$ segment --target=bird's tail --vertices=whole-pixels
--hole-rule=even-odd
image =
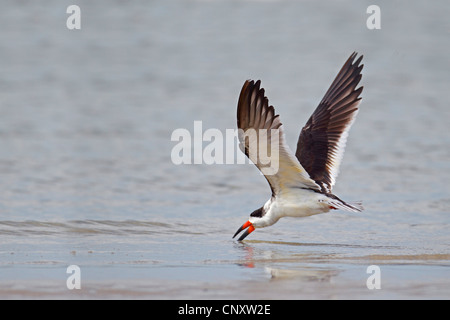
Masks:
[[[360,212],[364,210],[364,208],[361,201],[352,202],[348,202],[348,203],[342,200],[335,196],[333,198],[329,198],[327,202],[330,206],[331,207],[335,209],[341,209],[346,211],[355,212]]]
[[[364,208],[361,201],[355,201],[357,202],[344,203],[343,209],[347,211],[356,212],[361,212],[365,209]]]

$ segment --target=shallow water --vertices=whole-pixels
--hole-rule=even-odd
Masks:
[[[449,235],[450,155],[448,92],[450,5],[445,1],[404,5],[381,2],[382,30],[369,31],[365,25],[367,5],[340,1],[323,3],[283,1],[155,1],[151,3],[79,2],[82,12],[82,30],[69,32],[65,25],[67,3],[51,0],[45,8],[33,3],[23,4],[12,1],[0,13],[0,70],[0,176],[0,298],[46,298],[257,299],[338,298],[363,299],[448,299],[450,295],[450,239]],[[242,244],[230,238],[251,212],[267,200],[271,190],[253,165],[173,165],[171,133],[179,127],[193,132],[194,120],[203,120],[203,128],[234,129],[237,96],[244,79],[260,78],[285,127],[288,143],[294,148],[297,135],[346,58],[355,50],[364,54],[362,107],[350,134],[334,193],[349,201],[362,200],[366,210],[359,214],[336,212],[300,219],[282,219],[273,227],[254,231]],[[79,265],[81,272],[81,290],[69,290],[66,285],[68,265]],[[366,283],[370,264],[380,266],[381,289],[368,290]]]

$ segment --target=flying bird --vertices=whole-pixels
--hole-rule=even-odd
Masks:
[[[363,87],[357,88],[362,76],[362,55],[355,61],[358,55],[355,51],[345,63],[328,90],[300,133],[295,154],[290,149],[286,142],[281,121],[265,95],[265,90],[260,87],[261,81],[246,80],[240,93],[237,109],[237,117],[238,135],[241,149],[264,175],[270,186],[272,193],[271,198],[261,207],[252,212],[248,220],[238,229],[233,238],[237,236],[241,231],[246,230],[237,241],[241,241],[257,228],[261,228],[273,225],[282,217],[304,217],[339,209],[357,213],[363,210],[361,202],[345,202],[332,193],[344,152],[348,134],[357,114]],[[270,163],[276,163],[271,172],[261,154],[267,154],[269,150],[276,150],[271,154]],[[258,153],[253,150],[255,146],[259,147]],[[254,132],[263,134],[250,134]]]

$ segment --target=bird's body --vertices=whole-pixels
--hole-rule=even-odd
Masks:
[[[259,217],[254,217],[250,216],[249,220],[256,228],[269,226],[273,224],[283,217],[305,217],[330,211],[330,206],[325,203],[326,199],[326,196],[311,191],[299,189],[293,189],[291,193],[285,195],[272,198],[267,201],[262,208],[264,214]]]
[[[290,150],[285,141],[282,124],[275,112],[273,106],[269,106],[264,89],[260,88],[260,81],[246,81],[241,91],[238,103],[237,117],[240,145],[241,149],[262,172],[270,185],[272,192],[271,198],[261,207],[250,214],[249,220],[240,227],[234,236],[246,229],[239,242],[256,229],[275,224],[281,217],[305,217],[330,211],[336,209],[358,212],[363,210],[361,203],[346,203],[331,192],[337,176],[344,151],[348,133],[357,113],[362,87],[355,89],[361,78],[363,65],[359,66],[362,56],[355,62],[356,54],[354,52],[343,66],[322,100],[301,131],[295,154]],[[262,155],[268,155],[271,150],[270,163]]]

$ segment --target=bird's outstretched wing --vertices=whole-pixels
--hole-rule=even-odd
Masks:
[[[237,125],[239,130],[238,135],[241,149],[258,168],[263,173],[271,187],[273,195],[281,193],[289,187],[299,187],[310,188],[320,191],[319,186],[313,181],[286,144],[282,124],[273,107],[269,105],[264,89],[260,87],[260,81],[247,80],[243,85],[238,102],[237,113]]]
[[[356,88],[362,76],[361,71],[364,65],[360,65],[363,56],[361,56],[355,61],[357,53],[353,53],[346,62],[332,83],[322,100],[301,131],[297,145],[296,156],[309,175],[320,187],[322,192],[330,193],[334,184],[339,171],[339,167],[343,156],[349,130],[355,118],[358,111],[358,105],[361,99],[360,97],[363,87]]]

